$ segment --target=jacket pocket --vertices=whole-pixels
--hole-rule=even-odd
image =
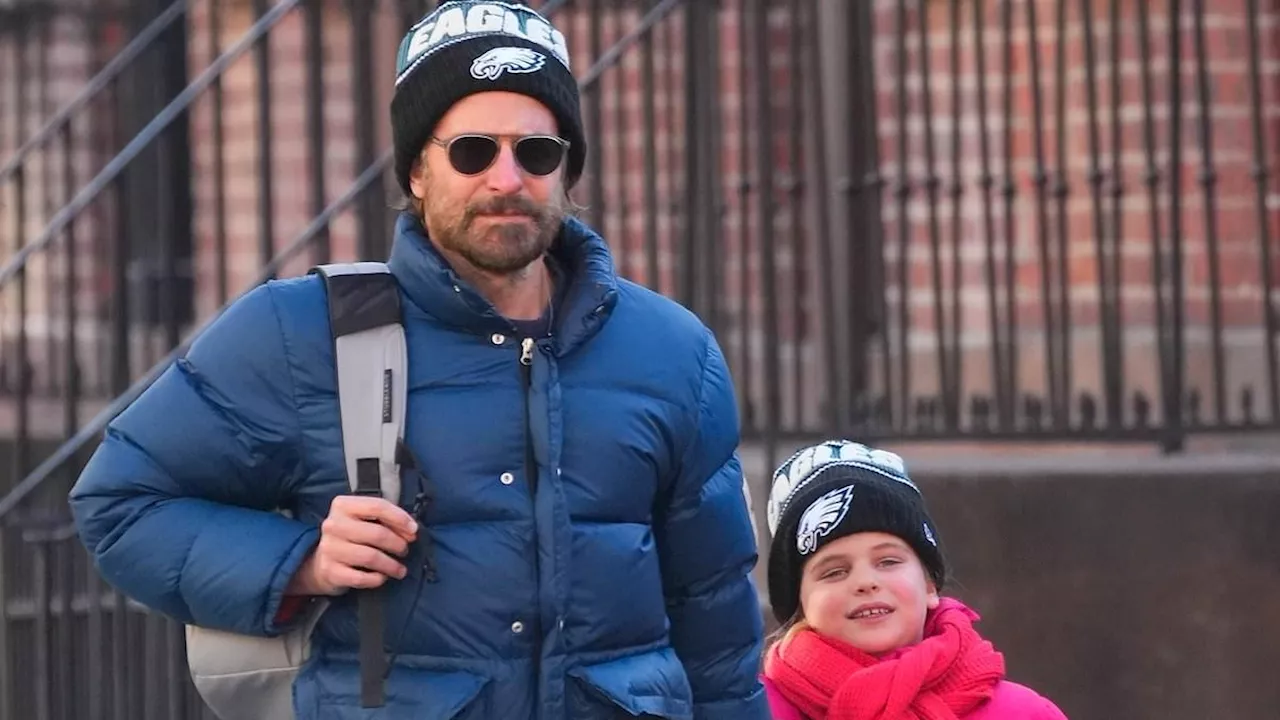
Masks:
[[[295,685],[295,709],[299,720],[399,720],[406,717],[415,720],[475,720],[486,717],[482,703],[478,699],[491,678],[464,670],[430,670],[419,668],[397,667],[388,679],[384,707],[365,710],[360,703],[358,665],[344,663],[344,667],[316,668],[314,673],[304,674]]]
[[[576,720],[611,720],[617,718],[653,717],[671,720],[692,720],[693,712],[692,694],[684,668],[671,648],[663,648],[605,662],[577,667],[567,671],[571,679],[566,690],[569,715]]]

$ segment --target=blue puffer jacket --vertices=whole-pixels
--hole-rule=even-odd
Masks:
[[[407,579],[389,583],[387,648],[397,654],[383,711],[360,709],[354,598],[341,597],[317,626],[313,655],[294,686],[299,720],[536,718],[586,720],[637,716],[737,720],[769,717],[758,677],[763,622],[749,573],[757,555],[737,457],[738,419],[727,366],[711,333],[689,312],[658,294],[616,277],[606,244],[582,224],[569,220],[554,251],[569,280],[553,339],[539,340],[533,363],[528,415],[519,358],[522,341],[486,301],[465,286],[429,246],[416,219],[400,217],[390,265],[401,287],[410,362],[406,438],[436,496],[425,518],[439,581],[419,583],[426,543],[416,543]],[[283,589],[318,539],[318,527],[335,495],[347,492],[324,286],[313,276],[267,283],[237,303],[111,427],[70,496],[82,538],[106,580],[141,602],[184,622],[257,634],[276,634]],[[538,477],[526,478],[526,429],[530,429]],[[401,505],[408,509],[419,486],[406,475]]]

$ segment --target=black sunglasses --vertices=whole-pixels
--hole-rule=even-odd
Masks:
[[[431,136],[430,141],[446,150],[450,163],[457,172],[464,175],[478,175],[492,166],[499,154],[502,136],[479,134],[463,134],[444,140]],[[517,163],[526,173],[536,176],[545,176],[554,172],[560,165],[570,144],[566,139],[550,135],[526,135],[513,137],[513,152]]]

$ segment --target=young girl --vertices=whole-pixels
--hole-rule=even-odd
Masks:
[[[1067,720],[1055,705],[1028,688],[1005,680],[1004,657],[972,627],[979,616],[957,600],[939,596],[947,573],[936,529],[899,456],[846,441],[831,441],[801,450],[776,470],[768,505],[768,522],[773,537],[767,578],[774,614],[783,625],[780,638],[766,652],[763,680],[775,720]]]

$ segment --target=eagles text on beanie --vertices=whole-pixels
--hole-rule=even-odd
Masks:
[[[469,94],[486,91],[509,91],[531,96],[550,109],[557,121],[560,135],[570,143],[565,171],[565,187],[571,187],[581,175],[587,149],[581,116],[578,86],[572,72],[565,37],[541,15],[526,6],[494,1],[450,0],[422,19],[402,39],[397,56],[396,85],[390,108],[396,178],[406,194],[410,194],[409,177],[412,165],[447,109]]]

